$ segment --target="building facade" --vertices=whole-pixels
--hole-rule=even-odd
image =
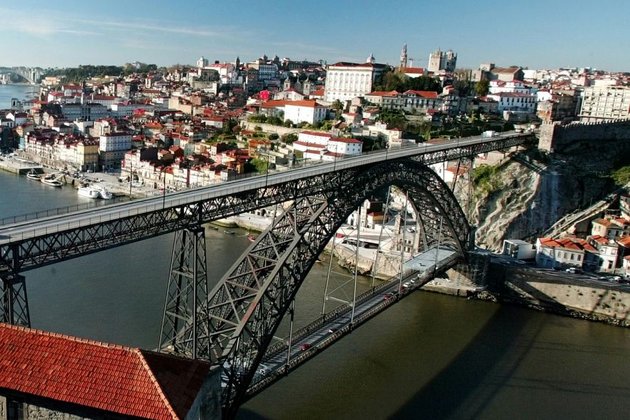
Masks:
[[[582,122],[601,122],[630,119],[630,87],[624,86],[597,86],[595,87],[588,87],[584,89],[579,118]]]
[[[342,62],[327,66],[327,71],[325,85],[325,101],[329,102],[333,102],[337,100],[343,101],[347,101],[371,92],[374,82],[379,75],[383,73],[387,66],[383,64],[377,64],[368,62],[359,64],[355,63]]]
[[[439,50],[433,52],[429,55],[428,68],[429,72],[437,73],[441,71],[450,72],[454,72],[455,70],[457,58],[457,54],[451,50],[443,51]]]

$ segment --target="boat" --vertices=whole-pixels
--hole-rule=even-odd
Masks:
[[[26,176],[28,179],[40,181],[41,179],[41,175],[34,170],[30,170],[26,175]]]
[[[252,234],[248,234],[247,237],[248,240],[252,242],[254,242],[256,240],[256,236]]]
[[[224,230],[225,235],[226,234],[233,235],[236,233],[234,231]]]
[[[50,186],[57,187],[62,187],[63,183],[59,180],[56,174],[50,174],[40,178],[40,181],[45,184]]]
[[[100,190],[96,189],[89,185],[85,185],[87,186],[83,186],[79,187],[77,191],[79,196],[81,196],[95,199],[100,197]]]
[[[102,199],[108,200],[113,198],[113,194],[109,191],[103,186],[98,186],[99,188],[99,192],[101,200]]]
[[[107,190],[104,186],[98,185],[85,185],[78,188],[78,195],[86,197],[95,199],[99,198],[104,199],[111,199],[113,196],[111,192]]]

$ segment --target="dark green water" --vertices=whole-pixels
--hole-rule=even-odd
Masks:
[[[239,414],[240,418],[301,419],[471,419],[538,418],[547,419],[626,419],[630,410],[630,330],[530,311],[522,308],[417,292],[373,319],[244,405]],[[173,237],[166,236],[69,261],[26,273],[33,327],[105,341],[153,349],[157,344]],[[0,171],[0,217],[82,202],[74,191],[65,187],[60,191]],[[215,282],[249,244],[243,232],[227,236],[221,231],[207,230],[209,277]],[[303,324],[320,311],[325,264],[318,264],[298,295],[298,317]]]

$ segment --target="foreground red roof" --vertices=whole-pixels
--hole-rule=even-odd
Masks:
[[[79,405],[122,415],[158,419],[176,419],[185,417],[210,369],[210,364],[202,361],[186,359],[144,350],[103,343],[0,323],[0,387],[32,396],[42,397],[66,403]]]

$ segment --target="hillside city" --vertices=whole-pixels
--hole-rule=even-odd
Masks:
[[[630,75],[583,68],[540,70],[484,63],[474,70],[457,68],[457,54],[451,50],[430,52],[427,68],[414,67],[404,44],[397,67],[377,62],[371,54],[364,63],[296,61],[264,56],[250,62],[213,62],[201,56],[193,66],[158,67],[135,62],[121,67],[92,66],[39,72],[42,81],[36,98],[25,101],[14,100],[11,109],[2,112],[2,149],[18,149],[28,159],[68,173],[101,172],[120,173],[120,182],[131,183],[138,191],[179,189],[206,186],[247,173],[286,169],[304,161],[330,162],[369,151],[409,145],[437,138],[451,138],[515,130],[531,130],[542,124],[568,124],[572,122],[605,122],[630,119]],[[614,273],[630,273],[630,220],[628,196],[622,196],[621,212],[595,220],[588,238],[540,238],[532,249],[520,253],[532,259],[534,252],[540,265]],[[453,165],[435,168],[447,182],[452,182],[458,169]],[[120,72],[117,76],[102,74],[90,76],[101,71]],[[507,244],[511,250],[519,244]]]
[[[91,198],[110,199],[114,196],[129,203],[93,207],[91,204],[25,219],[12,215],[1,222],[3,319],[0,319],[0,418],[235,418],[240,404],[257,395],[262,406],[289,412],[283,418],[366,418],[356,407],[365,401],[386,407],[372,418],[501,417],[492,400],[505,400],[506,413],[518,410],[520,416],[541,417],[524,410],[534,400],[551,413],[547,399],[565,410],[569,396],[585,403],[576,408],[584,418],[614,397],[613,411],[625,414],[623,397],[628,393],[616,380],[625,356],[625,329],[577,327],[565,317],[559,321],[536,315],[531,322],[508,306],[475,301],[513,302],[540,310],[627,327],[630,324],[630,165],[624,152],[601,171],[603,181],[563,196],[568,184],[555,170],[573,157],[596,161],[591,165],[600,170],[598,160],[584,154],[601,147],[596,134],[579,138],[585,149],[561,155],[573,130],[604,126],[611,144],[627,135],[630,126],[630,72],[609,72],[590,68],[535,69],[505,63],[481,63],[474,70],[457,67],[458,52],[438,49],[429,53],[426,68],[410,57],[405,43],[395,65],[380,63],[371,53],[364,62],[299,61],[265,55],[247,62],[236,56],[232,63],[200,57],[195,64],[164,67],[138,62],[117,66],[80,65],[78,68],[0,68],[0,82],[33,84],[33,98],[12,98],[10,109],[0,110],[0,169],[18,167],[17,173]],[[124,251],[128,260],[100,257],[108,265],[133,265],[138,270],[127,276],[107,267],[104,286],[134,296],[131,304],[116,296],[113,304],[99,290],[95,266],[75,262],[77,282],[62,269],[41,274],[55,286],[38,293],[45,304],[32,330],[23,272],[176,231],[159,348],[154,351],[38,329],[53,305],[64,306],[61,294],[71,296],[63,316],[94,329],[77,308],[103,298],[107,309],[88,308],[104,328],[124,330],[140,318],[153,316],[159,281],[149,267],[161,259],[156,240],[146,251]],[[477,149],[464,149],[461,160],[430,165],[433,182],[405,194],[393,186],[388,197],[366,197],[361,209],[346,217],[358,202],[350,200],[332,230],[323,221],[332,198],[307,217],[299,209],[278,228],[258,235],[272,220],[253,191],[278,189],[286,180],[266,183],[271,178],[296,174],[283,172],[302,165],[329,164],[309,167],[329,177],[306,193],[317,190],[335,177],[339,201],[350,173],[361,189],[375,174],[339,167],[339,161],[379,150],[360,165],[382,168],[386,176],[424,170],[426,161],[409,159],[410,154],[392,163],[392,153],[453,150],[469,140],[474,146],[491,144],[494,151],[470,157]],[[237,186],[225,194],[258,209],[239,233],[225,222],[228,219],[204,218],[197,194],[211,196],[214,191]],[[242,259],[208,291],[209,272],[223,274],[216,261],[206,267],[206,254],[228,255],[206,247],[206,237],[232,253],[239,235],[250,244]],[[323,302],[314,292],[302,300],[318,300],[314,320],[296,308],[297,292],[311,267],[327,267]],[[392,313],[389,324],[375,316],[417,289],[464,297],[467,313],[444,300],[417,300],[399,312]],[[466,261],[442,243],[444,214],[453,209],[465,227]],[[430,191],[424,209],[436,213],[422,222],[408,198],[438,185],[451,197],[455,205],[445,208]],[[324,360],[318,354],[345,336],[360,340],[362,322],[381,322],[363,340]],[[496,181],[500,169],[514,176],[516,164],[537,182]],[[520,213],[523,229],[511,231],[492,217]],[[302,376],[288,373],[313,357],[324,361]],[[270,394],[257,394],[277,381],[287,381],[277,401]],[[332,279],[342,285],[329,288],[333,260],[348,271]],[[309,413],[302,398],[325,394],[325,404],[313,398],[315,408]],[[241,417],[275,418],[247,406]],[[501,238],[496,250],[473,235]],[[44,255],[41,265],[25,266],[19,260]],[[260,184],[240,191],[240,182],[228,182],[255,175],[245,181]],[[360,400],[353,400],[345,388],[350,377]],[[350,406],[344,415],[337,412],[334,399]],[[371,274],[371,284],[358,284],[357,276]],[[504,189],[523,197],[497,197]],[[133,287],[133,294],[118,286],[114,279]],[[553,216],[532,220],[553,207]],[[207,353],[197,352],[198,343],[208,344]],[[304,191],[274,198],[278,203]],[[390,410],[386,400],[395,395],[395,408]],[[416,344],[416,335],[431,346]]]

